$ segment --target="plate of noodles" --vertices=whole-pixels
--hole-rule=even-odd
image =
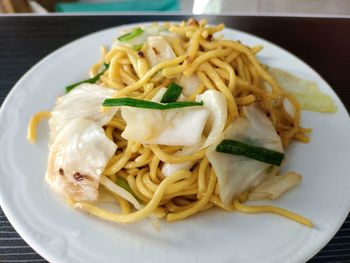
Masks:
[[[108,29],[86,36],[64,46],[43,59],[21,78],[7,97],[0,112],[1,135],[0,198],[2,208],[17,231],[31,246],[50,262],[211,262],[218,260],[222,262],[304,262],[317,253],[339,229],[350,209],[348,165],[350,161],[350,142],[347,138],[350,131],[349,115],[334,91],[314,70],[292,54],[267,41],[243,32],[192,19],[179,23],[148,23],[127,25]]]

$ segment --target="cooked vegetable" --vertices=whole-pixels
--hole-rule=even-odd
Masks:
[[[145,144],[177,145],[184,146],[190,146],[199,143],[208,115],[208,110],[204,107],[193,107],[163,110],[126,107],[121,107],[121,113],[122,117],[126,122],[126,127],[122,134],[123,138]]]
[[[105,63],[104,62],[104,67],[100,73],[99,73],[95,76],[91,78],[78,82],[66,87],[66,89],[65,87],[66,93],[70,92],[70,91],[79,85],[85,83],[96,83],[99,79],[109,67],[109,64]]]
[[[282,175],[274,175],[270,176],[263,182],[252,190],[252,191],[249,195],[249,200],[275,199],[276,199],[286,192],[294,187],[300,183],[301,179],[301,175],[297,173],[293,172],[289,172]]]
[[[172,60],[170,59],[176,58],[176,56],[172,48],[165,38],[162,36],[151,36],[147,38],[147,44],[146,55],[147,61],[151,67],[153,67],[162,62],[168,60]]]
[[[179,97],[182,91],[182,87],[181,87],[174,83],[170,83],[167,88],[167,89],[160,102],[163,103],[176,102]]]
[[[116,194],[123,198],[132,204],[138,210],[142,208],[142,206],[132,193],[120,186],[106,176],[102,175],[100,181],[100,183],[106,187],[107,189],[115,194]]]
[[[160,88],[159,90],[154,96],[151,100],[152,101],[157,103],[161,103],[160,102],[167,90],[167,88],[163,87],[164,88]],[[185,98],[181,93],[177,100],[177,102],[181,102],[185,101]]]
[[[181,75],[178,81],[178,84],[183,87],[183,95],[187,97],[193,94],[200,86],[201,82],[199,78],[198,78],[196,74],[192,74],[192,75],[187,77],[182,74]]]
[[[50,131],[50,140],[52,143],[56,136],[70,121],[78,118],[82,118],[94,121],[101,127],[109,122],[118,110],[118,108],[112,108],[107,111],[100,111],[101,105],[104,100],[112,96],[115,94],[115,90],[111,88],[107,88],[94,84],[81,84],[69,93],[65,94],[57,99],[56,105],[51,112],[51,117],[49,121]]]
[[[135,70],[136,74],[141,78],[142,77],[144,73],[141,65],[142,65],[137,58],[137,57],[130,53],[131,54],[127,54],[128,57]]]
[[[326,94],[321,92],[321,91],[315,82],[302,79],[286,72],[280,69],[274,68],[270,68],[269,72],[282,86],[286,90],[291,93],[296,97],[300,104],[302,109],[319,112],[324,112],[333,113],[337,111],[337,107],[332,97]]]
[[[92,121],[81,118],[77,118],[69,122],[56,137],[50,148],[46,179],[54,190],[68,198],[77,201],[93,201],[97,200],[98,194],[98,188],[101,176],[107,164],[115,152],[118,147],[106,136],[102,127]]]
[[[212,144],[217,142],[222,134],[226,123],[227,117],[227,104],[225,96],[221,92],[214,90],[208,90],[196,97],[196,101],[202,101],[209,112],[209,117],[206,123],[204,130],[204,134],[207,138],[202,145],[201,148],[204,148]]]
[[[282,161],[284,158],[284,154],[279,152],[256,146],[242,142],[234,140],[224,140],[216,147],[216,151],[231,154],[238,155],[242,155],[247,157],[253,159],[263,162],[275,165],[280,166]]]
[[[225,205],[229,205],[232,201],[242,193],[258,185],[265,180],[268,175],[276,174],[278,167],[240,155],[234,155],[218,152],[216,150],[217,145],[213,144],[208,150],[206,154],[217,176],[220,189],[220,198]],[[255,146],[261,147],[282,153],[283,149],[281,141],[270,120],[257,106],[253,105],[247,107],[243,107],[243,111],[245,118],[237,118],[227,127],[219,141],[227,139],[229,140],[246,141],[254,142]]]
[[[131,98],[113,98],[111,99],[107,99],[101,104],[105,107],[124,106],[126,106],[139,108],[150,109],[165,110],[179,108],[198,106],[203,106],[203,102],[172,102],[164,104],[157,103],[155,102],[142,100]]]
[[[132,32],[126,34],[119,37],[118,38],[119,41],[124,42],[125,42],[129,41],[142,34],[145,31],[142,28],[138,27],[139,28],[135,28]]]
[[[127,191],[131,194],[140,202],[140,201],[135,194],[129,185],[127,181],[123,178],[119,176],[118,176],[115,183],[119,186],[126,190]]]

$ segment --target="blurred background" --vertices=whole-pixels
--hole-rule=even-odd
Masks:
[[[234,13],[265,14],[275,14],[296,15],[300,14],[323,15],[350,15],[350,0],[113,0],[79,0],[0,0],[0,14],[23,13],[35,13],[39,14],[54,13],[106,12],[172,12],[202,14],[223,14]]]

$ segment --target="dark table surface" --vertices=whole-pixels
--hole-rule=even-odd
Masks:
[[[217,23],[224,22],[226,26],[248,32],[266,39],[292,52],[314,68],[333,88],[342,100],[348,110],[350,109],[350,74],[349,70],[350,50],[350,19],[340,18],[273,17],[215,16],[204,16],[211,23]],[[147,21],[181,20],[187,18],[183,16],[116,16],[38,16],[0,17],[0,105],[17,80],[32,66],[45,56],[61,46],[79,37],[101,29],[128,23]],[[0,262],[47,262],[26,244],[12,227],[0,208]],[[333,238],[310,262],[350,262],[350,215],[338,232]]]

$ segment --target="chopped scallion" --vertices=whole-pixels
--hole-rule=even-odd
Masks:
[[[99,80],[100,76],[104,74],[105,71],[109,68],[109,64],[105,63],[104,62],[104,67],[100,73],[99,73],[95,76],[89,79],[84,80],[73,84],[65,88],[67,94],[69,92],[77,86],[84,83],[95,83]]]
[[[174,83],[170,83],[168,86],[166,91],[163,96],[161,100],[161,103],[175,102],[179,97],[181,93],[183,88]]]
[[[257,146],[234,140],[224,140],[217,146],[215,151],[225,153],[236,155],[240,155],[263,162],[275,165],[280,166],[283,159],[285,158],[283,153]]]
[[[126,34],[119,37],[118,40],[122,42],[126,42],[131,40],[136,37],[142,34],[144,30],[142,28],[138,27],[139,28],[135,28],[132,32]]]
[[[141,108],[152,109],[164,110],[176,108],[179,108],[195,106],[202,106],[204,102],[171,102],[163,104],[150,101],[141,100],[132,98],[110,98],[112,99],[107,99],[101,104],[105,107],[121,106],[125,106]]]

